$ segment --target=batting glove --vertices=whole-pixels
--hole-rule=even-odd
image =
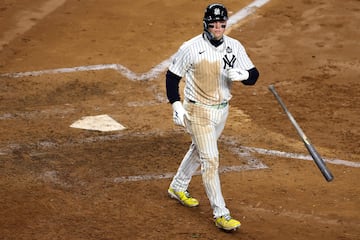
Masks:
[[[185,123],[184,118],[187,117],[187,113],[184,108],[181,102],[179,101],[177,101],[172,104],[173,112],[173,120],[176,125],[183,126],[185,127]]]
[[[233,68],[228,70],[228,76],[231,81],[240,81],[247,80],[249,77],[249,72],[246,70],[245,70],[238,68]]]

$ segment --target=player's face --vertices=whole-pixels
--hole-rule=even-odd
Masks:
[[[213,34],[215,39],[217,40],[221,39],[225,31],[227,21],[216,21],[216,22],[210,23],[208,24],[208,28],[209,32]]]

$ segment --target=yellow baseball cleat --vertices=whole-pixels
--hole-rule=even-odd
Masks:
[[[241,223],[237,220],[233,219],[230,215],[226,215],[216,218],[215,223],[217,227],[227,231],[230,231],[235,230],[241,226]]]
[[[170,188],[169,187],[168,192],[169,196],[174,199],[178,200],[179,202],[185,206],[190,207],[195,207],[199,205],[199,201],[191,196],[189,192],[187,191],[182,191],[176,192],[174,189]]]

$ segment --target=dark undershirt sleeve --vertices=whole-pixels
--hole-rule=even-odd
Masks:
[[[246,80],[245,80],[241,82],[245,85],[254,85],[257,81],[259,77],[259,72],[256,68],[255,66],[254,68],[253,68],[249,70],[248,69],[249,74],[249,78]]]
[[[179,76],[175,74],[168,70],[166,74],[166,89],[167,97],[169,101],[171,104],[177,101],[180,101],[179,87],[179,83],[182,77]]]

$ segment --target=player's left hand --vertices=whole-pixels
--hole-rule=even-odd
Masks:
[[[249,77],[249,72],[246,70],[245,70],[238,68],[233,68],[228,70],[228,76],[231,81],[240,81],[247,80]]]
[[[185,117],[187,117],[187,113],[182,104],[180,101],[177,101],[172,104],[173,112],[173,120],[176,125],[183,126],[185,127]]]

